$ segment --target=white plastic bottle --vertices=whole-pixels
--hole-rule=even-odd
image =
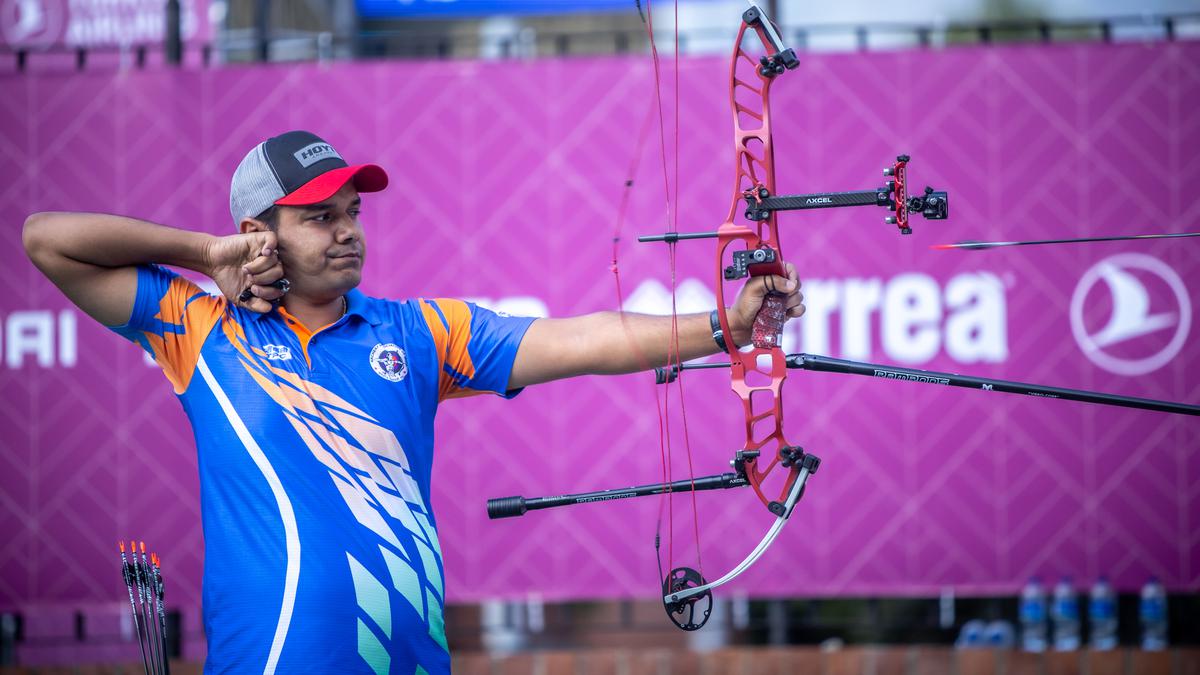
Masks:
[[[1013,626],[1009,621],[1003,620],[995,620],[988,623],[984,629],[983,638],[984,645],[993,649],[1012,650],[1015,646],[1015,632]]]
[[[1104,577],[1100,577],[1091,588],[1088,607],[1090,645],[1093,650],[1103,651],[1115,649],[1118,643],[1117,599],[1112,587]]]
[[[986,626],[984,621],[977,619],[973,619],[964,623],[955,642],[955,647],[959,649],[969,649],[980,648],[985,645],[984,638],[984,633]]]
[[[1055,585],[1051,607],[1051,615],[1053,626],[1053,643],[1055,651],[1074,651],[1080,649],[1080,616],[1078,599],[1069,577],[1064,577]]]
[[[1039,579],[1035,577],[1030,579],[1021,591],[1019,606],[1019,620],[1021,631],[1021,649],[1028,652],[1042,652],[1046,650],[1047,644],[1047,604],[1044,590]]]
[[[1156,578],[1152,578],[1142,587],[1139,612],[1142,629],[1142,649],[1150,651],[1158,651],[1166,649],[1168,630],[1167,597],[1163,586]]]

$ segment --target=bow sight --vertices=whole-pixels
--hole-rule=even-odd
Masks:
[[[775,212],[859,206],[875,206],[887,208],[892,214],[885,217],[884,222],[898,227],[900,233],[905,235],[913,233],[908,219],[910,213],[918,213],[928,220],[944,220],[948,218],[948,193],[927,186],[922,194],[910,197],[907,193],[907,166],[910,155],[898,155],[895,164],[883,170],[884,177],[890,177],[883,186],[875,189],[843,192],[828,192],[792,195],[772,195],[767,187],[760,184],[742,192],[741,197],[747,204],[743,215],[748,221],[762,223],[768,221]],[[726,280],[746,277],[749,265],[775,262],[775,250],[748,249],[733,252],[733,265],[726,269]],[[638,242],[662,242],[671,243],[683,240],[714,238],[721,236],[716,231],[686,233],[672,232],[656,235],[639,236]]]
[[[926,187],[922,195],[909,197],[907,193],[907,165],[910,160],[910,155],[899,155],[894,165],[883,170],[884,176],[891,177],[884,186],[871,190],[844,192],[831,192],[782,196],[772,196],[764,186],[758,186],[742,193],[747,205],[744,215],[746,219],[752,221],[767,221],[775,211],[800,210],[857,206],[881,206],[893,213],[885,218],[885,223],[897,225],[901,234],[910,234],[909,213],[919,213],[929,220],[945,220],[948,216],[948,192],[936,191],[931,187]]]

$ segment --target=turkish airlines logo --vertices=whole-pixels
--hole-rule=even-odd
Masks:
[[[1127,253],[1111,256],[1092,266],[1079,281],[1071,298],[1070,319],[1074,338],[1086,357],[1099,367],[1116,374],[1130,376],[1142,375],[1158,369],[1170,362],[1185,344],[1191,324],[1191,306],[1186,287],[1173,269],[1158,259],[1144,254]]]

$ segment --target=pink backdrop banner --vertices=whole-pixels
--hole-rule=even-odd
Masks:
[[[114,548],[118,538],[142,538],[162,553],[172,604],[196,611],[203,555],[194,449],[189,427],[165,380],[134,348],[75,311],[22,255],[21,218],[36,210],[99,210],[218,233],[232,232],[226,198],[230,172],[248,148],[267,135],[304,127],[325,136],[351,161],[378,161],[391,172],[392,187],[364,204],[369,251],[363,289],[378,296],[468,296],[502,309],[566,316],[616,307],[610,261],[617,210],[655,85],[647,58],[498,62],[397,63],[0,77],[1,336],[0,412],[0,607],[120,600],[121,588]],[[788,348],[840,357],[1200,403],[1200,351],[1192,305],[1200,285],[1200,246],[1188,240],[967,252],[931,252],[937,242],[1185,231],[1200,222],[1200,44],[991,48],[813,56],[776,84],[773,98],[779,186],[785,193],[874,188],[898,151],[912,153],[911,178],[951,192],[951,220],[915,222],[916,234],[902,239],[875,208],[783,214],[784,252],[802,271],[810,314],[787,328]],[[1012,593],[1031,575],[1089,580],[1104,573],[1128,591],[1155,574],[1175,590],[1200,589],[1200,422],[1195,418],[867,378],[796,371],[785,385],[789,437],[825,460],[776,546],[734,586],[749,595],[933,594],[950,585],[966,593]],[[545,599],[652,597],[660,584],[653,546],[657,499],[595,504],[492,523],[483,510],[489,496],[553,494],[654,482],[662,473],[651,377],[588,377],[531,388],[514,401],[486,398],[448,402],[439,414],[434,494],[452,602],[538,594]],[[668,163],[679,163],[678,220],[681,230],[714,229],[728,210],[733,169],[725,58],[702,58],[681,63],[679,144],[672,139],[673,93],[664,91]],[[643,147],[619,254],[629,308],[665,312],[671,293],[665,247],[633,241],[668,226],[657,127]],[[691,450],[697,474],[720,473],[738,445],[740,406],[721,371],[686,377]],[[703,570],[719,575],[741,560],[771,523],[750,490],[698,496]],[[712,308],[712,248],[695,242],[679,245],[678,288],[683,309]],[[673,563],[694,563],[690,498],[675,503]],[[674,477],[688,471],[676,435]]]

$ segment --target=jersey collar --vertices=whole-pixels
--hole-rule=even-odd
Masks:
[[[355,287],[346,294],[347,304],[346,316],[357,316],[373,326],[378,326],[382,321],[369,299],[366,295]],[[278,307],[274,307],[271,311],[266,313],[248,312],[255,320],[260,320],[264,317],[271,316],[282,318]]]
[[[356,315],[373,326],[377,326],[382,322],[370,301],[366,295],[356,288],[353,288],[346,294],[347,302],[346,316]]]

